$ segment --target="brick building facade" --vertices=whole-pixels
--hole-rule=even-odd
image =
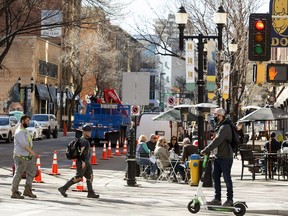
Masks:
[[[0,71],[0,83],[2,91],[0,91],[0,114],[9,111],[9,105],[13,102],[21,102],[23,107],[23,94],[19,93],[17,82],[19,77],[21,80],[21,89],[26,90],[27,91],[26,100],[27,100],[26,109],[28,114],[39,113],[51,113],[55,114],[57,110],[56,103],[56,91],[55,87],[57,83],[59,83],[61,75],[61,67],[59,59],[60,53],[60,47],[48,41],[35,36],[17,36],[4,60],[2,69]],[[35,84],[31,95],[29,90],[23,88],[26,86],[30,88],[30,83],[32,76]]]

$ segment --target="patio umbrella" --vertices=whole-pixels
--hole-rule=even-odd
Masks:
[[[177,107],[179,108],[174,108],[165,112],[162,113],[153,118],[154,121],[173,121],[180,122],[182,121],[181,114],[181,108]],[[198,116],[189,112],[188,111],[187,120],[188,121],[197,121],[198,117]]]
[[[273,107],[262,107],[245,116],[238,120],[239,122],[256,121],[270,121],[282,119],[287,119],[288,117],[288,112],[285,111],[281,109]]]
[[[267,107],[262,107],[245,116],[238,120],[238,122],[252,122],[252,138],[253,136],[252,142],[253,150],[254,148],[254,142],[255,144],[254,135],[254,122],[257,121],[272,121],[284,119],[288,119],[288,112],[285,111],[281,109],[273,107],[274,106],[271,106]]]

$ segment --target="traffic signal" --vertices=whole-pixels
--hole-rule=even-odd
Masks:
[[[256,84],[260,84],[260,85],[264,83],[265,82],[266,74],[266,64],[262,63],[256,63],[258,64],[253,65],[253,82]]]
[[[268,64],[267,67],[267,82],[274,83],[286,83],[288,79],[288,65],[284,64]]]
[[[249,18],[249,36],[248,47],[249,45],[248,59],[251,61],[269,61],[271,56],[271,33],[272,19],[270,14],[256,13],[255,14],[251,14]]]

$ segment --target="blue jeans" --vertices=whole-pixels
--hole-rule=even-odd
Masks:
[[[141,157],[142,158],[137,158],[137,160],[136,160],[138,165],[149,165],[150,169],[150,175],[154,175],[155,174],[157,169],[157,165],[152,163],[149,158],[145,158]]]
[[[214,182],[215,194],[215,199],[221,200],[221,180],[220,182],[221,175],[223,172],[223,177],[226,185],[227,191],[227,199],[229,200],[233,200],[233,185],[231,177],[231,170],[233,162],[233,158],[219,158],[214,160],[213,178]]]

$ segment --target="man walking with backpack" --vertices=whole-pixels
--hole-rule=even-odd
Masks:
[[[233,151],[231,145],[232,137],[231,122],[230,118],[225,118],[226,114],[225,110],[221,108],[216,108],[213,113],[215,122],[217,124],[215,129],[216,135],[212,142],[201,151],[201,154],[206,154],[210,152],[215,149],[215,156],[213,174],[214,185],[215,193],[214,198],[211,202],[207,202],[207,205],[222,205],[221,198],[221,183],[220,179],[222,173],[226,185],[227,191],[227,199],[223,205],[224,206],[233,206],[233,185],[231,177],[231,170],[233,162]]]
[[[57,189],[64,197],[67,197],[66,191],[67,191],[69,187],[76,183],[80,182],[82,180],[83,176],[86,178],[88,193],[87,197],[90,198],[99,198],[99,195],[94,193],[93,186],[92,187],[93,177],[93,172],[92,167],[90,163],[90,154],[91,156],[90,147],[90,139],[89,139],[91,135],[91,126],[89,125],[84,125],[82,128],[83,134],[81,138],[80,139],[80,152],[77,158],[76,163],[76,167],[77,167],[76,171],[76,175],[71,179],[63,186]]]

